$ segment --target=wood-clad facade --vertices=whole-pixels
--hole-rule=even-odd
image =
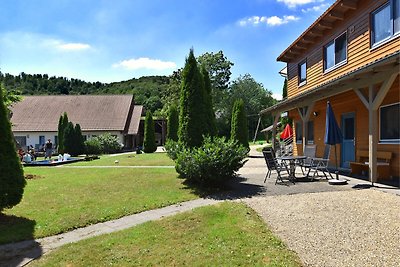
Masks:
[[[369,175],[372,182],[376,181],[377,151],[392,151],[391,170],[389,179],[399,179],[400,169],[400,137],[399,128],[400,86],[399,74],[400,36],[400,0],[338,0],[278,57],[278,61],[287,63],[288,98],[274,106],[264,110],[259,114],[272,113],[278,119],[281,113],[286,111],[293,120],[297,141],[294,147],[295,153],[301,154],[305,144],[317,144],[317,156],[322,156],[324,148],[325,116],[327,101],[331,103],[337,120],[346,140],[337,146],[337,154],[342,168],[349,168],[349,161],[355,161],[357,150],[369,150]],[[331,163],[334,164],[334,153],[331,153]]]

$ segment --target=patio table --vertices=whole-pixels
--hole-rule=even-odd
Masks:
[[[289,175],[289,180],[294,183],[296,183],[295,182],[297,178],[295,174],[296,165],[301,162],[307,158],[306,156],[284,156],[279,158],[285,163],[287,167],[288,165]]]

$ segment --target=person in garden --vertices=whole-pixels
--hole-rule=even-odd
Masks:
[[[50,161],[51,159],[52,152],[53,148],[53,145],[51,141],[51,139],[47,139],[49,140],[45,143],[45,159],[44,157],[45,161],[48,157]]]

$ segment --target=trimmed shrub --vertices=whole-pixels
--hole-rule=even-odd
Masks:
[[[151,111],[147,111],[146,114],[144,126],[144,134],[143,151],[146,153],[153,153],[156,151],[157,147],[155,141],[155,130],[154,123]]]
[[[85,154],[90,155],[97,155],[102,154],[102,147],[99,140],[95,137],[89,139],[84,142],[85,150]]]
[[[231,138],[232,140],[236,140],[242,145],[247,148],[249,148],[248,137],[248,129],[247,118],[243,100],[239,99],[240,100],[236,100],[233,107],[231,125]]]
[[[75,145],[75,131],[74,126],[72,122],[68,122],[67,126],[65,127],[63,141],[63,151],[64,153],[68,153],[72,156],[76,156],[75,150],[76,152]]]
[[[81,129],[80,124],[76,124],[75,127],[74,131],[75,139],[76,144],[75,145],[77,155],[83,154],[84,152],[84,148],[85,148],[84,144],[84,140]]]
[[[167,125],[167,140],[169,140],[178,141],[178,137],[179,117],[179,113],[176,106],[174,105],[172,105],[169,109]]]
[[[168,139],[170,140],[167,140],[164,146],[165,150],[167,151],[167,155],[173,160],[175,161],[177,159],[178,155],[178,153],[184,149],[184,145],[182,143],[175,141]]]
[[[236,172],[243,166],[246,161],[244,160],[248,153],[248,149],[238,144],[238,142],[233,140],[226,141],[225,137],[205,137],[202,146],[195,148],[183,148],[177,153],[176,164],[176,169],[179,174],[188,180],[203,186],[223,186],[225,182],[234,177]]]
[[[10,208],[16,205],[21,201],[26,183],[23,173],[22,167],[18,156],[17,156],[14,138],[11,129],[11,125],[9,119],[9,113],[5,106],[2,93],[2,88],[0,88],[0,160],[0,214],[5,208]]]
[[[113,136],[109,133],[105,133],[94,138],[98,139],[99,142],[101,146],[102,153],[107,154],[115,153],[120,152],[122,147],[117,136]]]

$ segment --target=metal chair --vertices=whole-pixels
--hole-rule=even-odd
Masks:
[[[277,175],[276,179],[275,184],[277,184],[278,180],[282,182],[283,182],[283,177],[281,173],[286,172],[287,176],[289,176],[289,171],[287,167],[284,163],[279,163],[275,156],[275,153],[273,149],[270,149],[263,151],[263,154],[268,170],[264,180],[264,184],[271,175],[272,171],[276,171]]]
[[[324,154],[323,153],[323,158],[312,158],[312,162],[308,172],[307,175],[309,178],[310,171],[313,170],[314,172],[312,178],[313,180],[315,176],[320,176],[318,172],[318,171],[322,171],[322,172],[326,179],[328,179],[328,177],[326,173],[328,173],[332,180],[333,178],[333,177],[329,171],[328,168],[329,159],[330,155],[330,145],[325,145]]]
[[[300,165],[304,176],[304,171],[307,167],[308,168],[312,167],[312,162],[313,158],[316,158],[316,145],[306,145],[303,152],[303,155],[307,157],[307,158],[298,164]]]

